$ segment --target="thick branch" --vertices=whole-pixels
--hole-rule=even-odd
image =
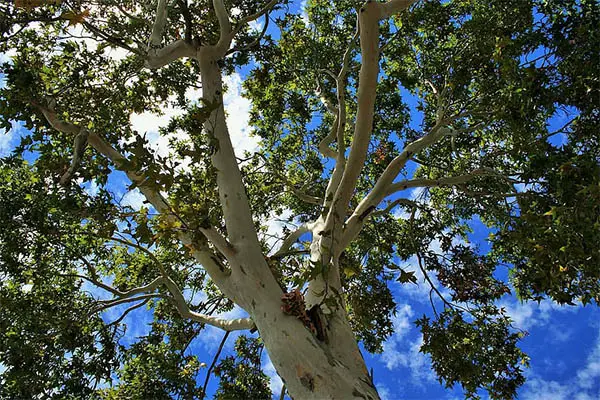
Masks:
[[[118,167],[127,163],[127,159],[115,149],[107,143],[97,134],[93,132],[89,132],[88,139],[88,143],[104,156],[110,160]],[[160,194],[144,185],[147,182],[145,178],[131,171],[125,171],[130,180],[138,184],[141,192],[145,195],[147,199],[158,211],[162,212],[169,211],[170,208]],[[60,131],[66,133],[77,134],[80,128],[76,125],[60,120],[54,111],[48,108],[34,104],[44,115],[51,126]]]
[[[150,50],[146,57],[145,66],[150,69],[158,69],[180,58],[186,57],[191,58],[195,57],[197,54],[197,50],[195,46],[183,40],[178,40],[169,44],[162,48]]]
[[[198,228],[203,234],[215,247],[219,252],[229,260],[232,260],[236,253],[234,248],[232,244],[228,242],[226,238],[221,235],[216,229],[212,228]]]
[[[406,146],[401,153],[391,161],[379,178],[371,191],[359,204],[346,224],[343,243],[347,245],[358,233],[362,225],[363,216],[368,209],[373,209],[389,194],[388,189],[394,180],[412,156],[441,139],[448,130],[441,128],[441,125],[436,125],[430,133]]]
[[[362,63],[359,75],[359,84],[357,94],[357,112],[353,140],[346,166],[335,194],[332,207],[327,217],[326,228],[330,230],[336,219],[340,224],[346,214],[348,205],[366,158],[373,122],[376,91],[379,69],[379,39],[378,8],[377,3],[370,2],[361,9],[359,18],[360,36],[360,44],[362,56]]]
[[[385,19],[397,14],[406,9],[419,0],[391,0],[385,3],[380,3],[381,11],[380,19]]]
[[[218,145],[211,157],[211,161],[217,172],[217,180],[220,202],[222,206],[229,240],[236,249],[243,241],[245,245],[251,244],[260,252],[260,246],[256,232],[248,199],[234,151],[226,122],[223,101],[223,86],[220,68],[215,60],[210,60],[210,57],[215,55],[210,48],[200,48],[202,54],[205,50],[210,53],[206,58],[202,57],[199,60],[204,97],[208,103],[217,105],[204,124],[206,131]]]
[[[227,331],[242,330],[249,330],[255,327],[254,322],[249,318],[244,318],[229,320],[198,313],[191,310],[187,304],[184,297],[179,288],[171,278],[167,277],[165,281],[165,284],[172,295],[174,303],[180,314],[184,318],[188,318],[198,322],[217,327]]]
[[[120,298],[127,298],[139,294],[155,290],[163,281],[163,277],[158,277],[148,284],[124,292],[105,284],[98,280],[84,275],[76,274],[72,274],[68,276],[73,276],[87,281],[102,289],[107,291],[116,296]]]
[[[293,186],[289,186],[292,192],[296,197],[307,204],[320,205],[323,203],[323,199],[320,198],[315,196],[312,196],[301,191],[297,189]]]
[[[341,247],[343,249],[358,235],[364,224],[366,216],[369,214],[369,210],[374,210],[377,205],[384,198],[394,193],[411,188],[420,187],[428,187],[451,186],[459,185],[467,182],[479,176],[487,175],[490,176],[498,175],[498,173],[493,173],[484,169],[473,170],[470,174],[461,175],[452,177],[446,177],[435,179],[420,178],[401,181],[377,188],[377,196],[371,196],[375,189],[361,202],[353,214],[348,220],[344,232]]]
[[[334,113],[335,117],[330,135],[323,140],[319,146],[321,153],[332,158],[336,158],[336,162],[334,170],[327,186],[324,207],[329,208],[334,195],[338,188],[346,166],[345,150],[346,152],[345,135],[346,125],[347,121],[345,96],[346,86],[346,78],[349,68],[352,52],[356,46],[356,42],[359,36],[360,30],[360,21],[357,16],[356,30],[354,35],[344,54],[342,61],[342,65],[338,74],[332,77],[335,79],[338,104],[335,108],[328,107],[329,111]],[[336,155],[328,146],[335,138],[339,147]]]
[[[307,233],[311,230],[311,226],[308,224],[303,224],[297,229],[286,237],[278,250],[272,257],[276,258],[285,253],[290,249],[303,234]]]
[[[330,229],[335,218],[340,222],[345,218],[347,208],[366,158],[372,128],[379,66],[379,20],[390,16],[407,8],[417,0],[392,0],[386,3],[369,2],[360,9],[359,21],[360,43],[362,58],[362,63],[359,78],[357,115],[352,146],[340,183],[336,190],[332,207],[325,226]],[[346,64],[349,60],[350,48],[344,56]],[[343,66],[341,76],[347,67]],[[345,121],[340,119],[339,124]],[[336,176],[334,172],[332,179]]]
[[[223,0],[213,0],[213,6],[219,25],[220,36],[216,47],[222,48],[226,46],[227,48],[231,42],[232,38],[231,34],[232,30],[231,23],[229,19],[229,15],[225,6]]]
[[[148,44],[147,54],[145,62],[146,67],[152,69],[157,69],[183,57],[195,57],[197,48],[188,39],[175,41],[161,48],[162,39],[167,19],[167,0],[158,0],[156,13],[156,17]]]
[[[237,294],[227,279],[229,275],[227,271],[214,254],[205,246],[193,241],[190,233],[181,231],[179,236],[183,243],[191,249],[192,254],[197,261],[201,263],[213,280],[226,295],[235,301]],[[166,202],[159,192],[145,185],[147,179],[131,171],[124,171],[132,182],[137,183],[140,190],[149,202],[154,206],[157,211],[165,213],[175,218],[171,213],[171,208]],[[100,153],[110,160],[119,168],[127,162],[126,158],[102,139],[96,133],[90,132],[88,139],[88,143]],[[58,119],[54,111],[36,104],[33,105],[40,109],[48,121],[53,127],[61,132],[75,134],[79,131],[79,127],[73,124]]]
[[[479,169],[467,174],[450,177],[445,177],[437,179],[420,178],[396,182],[389,186],[386,192],[386,196],[409,188],[420,187],[428,187],[426,188],[445,186],[453,186],[462,184],[472,180],[479,176],[489,175],[494,176],[489,172],[483,169]]]
[[[167,0],[158,0],[157,4],[156,15],[151,34],[148,44],[148,50],[153,49],[157,49],[161,47],[162,38],[164,30],[166,24],[167,14]]]

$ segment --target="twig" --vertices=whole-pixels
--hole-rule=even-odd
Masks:
[[[124,312],[118,319],[107,325],[109,326],[116,325],[120,323],[128,314],[130,312],[134,310],[147,304],[150,300],[150,298],[147,299],[137,304],[130,307],[126,310]]]
[[[206,391],[210,378],[213,369],[215,365],[227,339],[231,331],[227,331],[222,339],[216,354],[208,370],[207,369],[207,374],[204,383],[202,391],[202,398],[203,400],[206,396]]]

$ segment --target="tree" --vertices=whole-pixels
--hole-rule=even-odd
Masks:
[[[201,363],[184,350],[206,324],[227,330],[257,330],[261,339],[243,338],[237,343],[238,358],[226,358],[212,370],[222,379],[217,397],[269,395],[262,375],[255,373],[263,344],[293,398],[379,398],[357,343],[376,353],[391,332],[395,302],[387,284],[392,280],[414,285],[418,273],[431,288],[435,317],[417,320],[435,371],[448,386],[460,383],[469,397],[482,388],[496,399],[514,398],[528,358],[516,347],[521,336],[496,301],[513,290],[519,298],[568,304],[600,302],[600,144],[598,140],[600,5],[592,0],[420,1],[415,0],[308,2],[305,15],[289,0],[258,2],[239,0],[114,1],[22,0],[0,5],[0,51],[15,54],[2,68],[6,83],[0,94],[1,124],[8,131],[17,120],[27,128],[19,146],[1,163],[0,294],[0,355],[4,367],[0,396],[12,398],[137,398],[204,397],[196,378]],[[252,103],[251,128],[260,143],[256,152],[235,156],[226,120],[223,75],[246,65],[244,88]],[[125,303],[129,311],[145,306],[154,313],[151,333],[130,346],[120,344],[122,316],[109,324],[98,313]],[[167,105],[181,110],[160,133],[169,146],[156,152],[145,133],[132,129],[130,116],[146,111],[158,113]],[[139,211],[121,203],[110,186],[120,178],[143,194],[146,204]],[[465,240],[473,217],[490,227],[492,250],[485,253]],[[269,218],[285,213],[294,228],[275,241],[264,235]],[[214,315],[235,305],[247,311],[249,317],[229,321]],[[94,285],[113,297],[98,301],[85,290]],[[510,283],[499,279],[496,270],[509,268]],[[262,31],[250,30],[249,23],[265,20]],[[201,89],[201,98],[190,101],[189,89]],[[189,292],[205,294],[201,303],[190,299]],[[557,115],[565,118],[557,130]]]

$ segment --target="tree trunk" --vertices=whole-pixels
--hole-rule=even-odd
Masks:
[[[266,262],[261,250],[252,219],[249,205],[227,128],[222,100],[222,87],[221,74],[217,64],[207,53],[199,57],[204,98],[211,102],[221,102],[204,126],[219,144],[212,158],[212,162],[217,171],[217,182],[227,230],[227,235],[233,247],[234,256],[228,258],[231,269],[231,286],[239,291],[235,296],[241,307],[245,309],[256,324],[275,369],[283,380],[290,396],[296,399],[379,399],[378,395],[373,385],[354,335],[348,323],[343,307],[323,317],[326,338],[319,338],[296,316],[286,314],[281,310],[283,293]]]
[[[266,311],[260,311],[253,316],[277,373],[281,376],[291,397],[295,399],[379,399],[378,395],[364,362],[353,333],[347,323],[336,316],[328,321],[329,325],[327,342],[318,340],[297,318],[285,315],[278,309]]]

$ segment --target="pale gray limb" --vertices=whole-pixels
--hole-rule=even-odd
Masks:
[[[86,128],[81,128],[79,133],[75,136],[73,146],[73,154],[71,164],[67,171],[62,175],[60,182],[62,185],[66,185],[72,177],[78,167],[80,163],[88,141],[89,132]]]
[[[276,253],[274,253],[272,257],[277,257],[283,254],[288,252],[290,248],[294,245],[301,236],[311,231],[311,227],[310,224],[303,224],[297,229],[289,234],[284,240],[280,247]]]
[[[242,330],[249,330],[254,328],[255,325],[251,318],[242,318],[230,320],[193,312],[189,307],[181,291],[175,282],[170,277],[166,277],[165,284],[172,295],[174,303],[180,314],[184,318],[188,318],[198,322],[203,323],[220,328],[227,331]]]

